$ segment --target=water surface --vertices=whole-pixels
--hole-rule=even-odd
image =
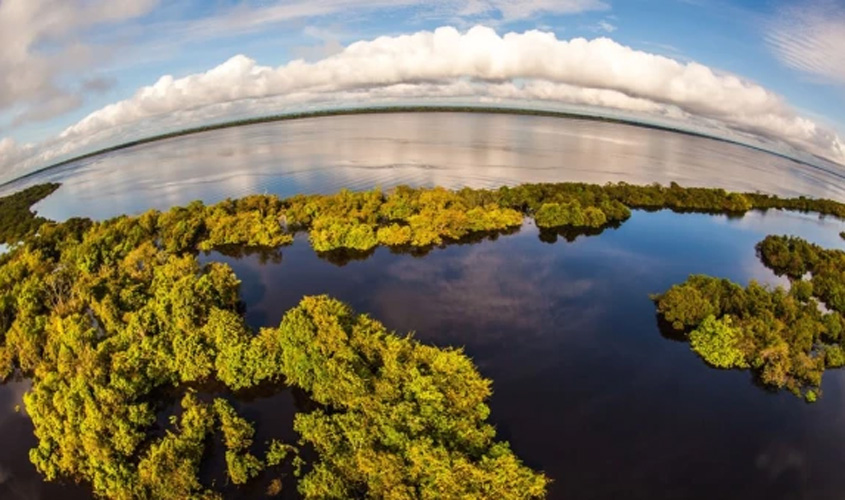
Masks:
[[[445,346],[463,346],[485,376],[493,379],[492,420],[520,457],[554,479],[549,498],[841,499],[845,484],[840,465],[845,459],[845,371],[825,373],[822,400],[811,406],[789,394],[768,392],[754,385],[748,372],[711,370],[685,344],[661,336],[649,294],[662,291],[693,273],[706,273],[746,283],[753,279],[773,284],[782,283],[755,257],[754,244],[768,234],[796,234],[827,247],[843,248],[841,221],[781,211],[753,212],[741,217],[635,211],[628,222],[597,235],[545,243],[530,223],[518,232],[475,244],[447,246],[420,257],[378,249],[367,259],[333,263],[314,254],[302,234],[275,259],[207,254],[201,259],[228,262],[240,278],[250,325],[273,326],[306,294],[329,293],[401,332],[414,331],[420,341]],[[495,186],[522,182],[576,180],[680,183],[845,199],[845,184],[834,175],[738,146],[698,138],[607,123],[513,116],[428,114],[340,117],[253,126],[163,141],[42,174],[37,180],[60,180],[64,186],[38,206],[43,215],[61,219],[76,215],[100,217],[184,203],[198,197],[207,201],[256,192],[331,192],[345,186],[357,189],[398,184]],[[14,411],[28,385],[23,381],[0,385],[0,498],[87,498],[87,488],[42,482],[26,457],[35,442],[26,413]],[[273,387],[235,396],[237,409],[257,423],[257,443],[276,436],[290,439],[292,413],[308,407],[299,394]],[[247,489],[226,488],[229,498],[260,497],[266,476]],[[220,447],[203,469],[206,480],[220,471]]]
[[[672,181],[691,186],[721,187],[742,191],[760,191],[784,195],[806,195],[845,200],[842,176],[744,147],[715,140],[621,124],[582,120],[480,113],[401,113],[314,118],[246,126],[169,139],[88,159],[49,171],[4,188],[7,193],[33,182],[57,181],[64,184],[54,195],[37,206],[42,214],[56,220],[78,215],[100,218],[142,211],[152,207],[162,209],[200,199],[212,202],[228,197],[267,192],[287,196],[299,193],[334,192],[341,188],[360,189],[401,184],[454,187],[496,187],[527,182],[583,181],[588,182],[668,183]]]

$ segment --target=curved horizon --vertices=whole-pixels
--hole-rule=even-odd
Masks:
[[[805,158],[759,144],[722,136],[702,130],[693,130],[667,124],[651,123],[632,117],[611,116],[583,111],[547,109],[540,108],[479,105],[430,104],[418,105],[395,105],[327,108],[259,116],[216,122],[138,138],[70,157],[45,166],[0,183],[0,187],[8,186],[25,179],[76,162],[133,147],[151,144],[168,139],[204,133],[222,129],[293,120],[369,114],[408,113],[484,113],[595,121],[611,123],[686,135],[732,144],[793,161],[804,166],[820,169],[837,176],[845,178],[845,171],[837,171],[820,163],[813,163],[812,159],[828,163],[834,167],[845,167],[831,159],[817,157]]]
[[[834,106],[805,110],[807,91],[785,94],[781,79],[768,86],[753,77],[702,59],[617,38],[617,31],[562,36],[551,26],[516,25],[508,29],[498,22],[478,19],[468,23],[433,23],[413,30],[377,31],[355,36],[314,53],[260,54],[237,47],[183,68],[145,72],[140,81],[155,83],[122,89],[118,99],[100,100],[101,105],[88,107],[83,114],[69,115],[52,135],[39,128],[27,136],[16,132],[28,118],[20,116],[3,126],[3,105],[0,99],[0,131],[8,135],[0,141],[0,183],[69,159],[155,136],[225,122],[326,109],[395,106],[444,105],[510,107],[598,116],[697,133],[748,145],[810,163],[845,164],[845,144]]]

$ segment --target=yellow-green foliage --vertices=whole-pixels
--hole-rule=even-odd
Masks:
[[[590,207],[582,208],[578,201],[573,201],[568,203],[544,203],[537,211],[534,215],[535,221],[539,227],[550,228],[565,226],[576,227],[589,227],[594,228],[603,226],[608,222],[605,213],[600,209],[596,207]]]
[[[300,376],[298,371],[285,372],[283,336],[278,329],[249,330],[240,314],[239,281],[227,264],[198,262],[196,250],[223,244],[276,244],[291,236],[282,228],[281,203],[273,197],[254,197],[207,207],[197,203],[163,213],[153,212],[96,223],[76,220],[67,224],[48,224],[0,261],[0,374],[4,379],[17,368],[32,379],[32,389],[23,397],[39,443],[29,457],[45,478],[70,477],[90,483],[96,495],[113,498],[213,498],[216,494],[196,478],[207,444],[219,426],[226,449],[225,456],[230,482],[245,484],[266,466],[253,452],[253,428],[224,400],[204,403],[190,393],[183,398],[181,413],[171,416],[172,427],[161,437],[152,432],[161,403],[153,395],[166,393],[165,388],[217,379],[234,390]],[[403,338],[376,336],[372,345],[352,344],[335,346],[353,356],[371,356],[357,349],[397,349],[397,354],[379,387],[361,385],[360,401],[368,401],[367,417],[390,424],[400,433],[405,425],[415,429],[412,442],[426,453],[412,461],[394,463],[397,481],[428,481],[427,489],[467,487],[472,494],[522,491],[541,494],[546,480],[521,465],[505,445],[492,443],[493,428],[483,423],[488,411],[482,400],[489,394],[489,382],[479,377],[468,359],[457,352],[421,346]],[[495,207],[489,212],[451,210],[450,215],[461,221],[460,232],[513,216]],[[296,472],[304,463],[294,447],[273,441],[266,455],[269,465],[278,465],[290,455]],[[423,402],[430,394],[440,398],[408,410],[383,399],[385,392],[399,390]],[[359,372],[335,373],[337,389],[365,381]],[[454,193],[435,191],[419,198],[442,209]],[[344,211],[355,198],[367,209],[381,196],[344,194]],[[303,491],[331,483],[315,481],[324,465],[319,465],[302,485]],[[309,414],[296,419],[304,438],[315,429],[303,424],[318,414]],[[303,387],[321,397],[327,380]],[[376,482],[354,486],[371,488],[375,497],[387,491]],[[400,379],[398,374],[419,374],[422,369],[432,373],[412,379]],[[253,221],[275,221],[255,232]],[[440,234],[454,234],[455,227],[445,223]],[[327,449],[323,464],[332,462],[334,449]],[[370,328],[380,332],[384,327],[369,319]],[[384,443],[379,439],[364,442],[377,448]],[[462,476],[450,476],[440,470],[445,467]],[[367,424],[359,432],[375,430]],[[382,450],[367,452],[381,457]]]
[[[137,466],[139,482],[136,490],[118,488],[109,492],[110,496],[129,498],[152,498],[166,500],[179,500],[189,498],[218,498],[213,492],[204,490],[197,477],[201,461],[205,451],[205,442],[214,425],[214,416],[210,407],[200,402],[189,393],[182,400],[183,413],[179,419],[178,432],[168,431],[165,437],[152,444]]]
[[[266,454],[265,461],[268,466],[277,466],[284,462],[285,460],[291,453],[298,454],[298,449],[292,445],[286,444],[278,440],[272,440]]]
[[[249,451],[254,433],[254,429],[250,423],[238,415],[228,402],[222,399],[215,399],[214,407],[224,438],[224,442],[227,449],[225,455],[229,477],[234,484],[243,484],[258,475],[264,467],[263,463]]]
[[[24,399],[38,442],[29,457],[45,478],[70,477],[91,483],[95,495],[114,498],[180,498],[213,496],[196,478],[197,468],[216,426],[223,429],[230,480],[245,483],[265,466],[251,451],[252,427],[223,403],[210,405],[189,394],[165,436],[152,433],[165,389],[216,379],[233,390],[286,380],[306,390],[324,409],[296,416],[295,427],[321,457],[298,487],[309,498],[325,497],[528,498],[543,495],[547,479],[522,465],[487,422],[490,385],[460,351],[425,346],[387,332],[382,325],[326,297],[310,298],[286,316],[280,329],[249,330],[240,314],[239,280],[226,264],[200,264],[196,252],[228,245],[276,247],[289,243],[295,230],[309,230],[316,250],[369,249],[378,244],[428,246],[520,225],[525,216],[537,216],[539,223],[594,227],[626,220],[632,207],[742,212],[756,198],[713,190],[616,185],[542,184],[492,190],[396,189],[386,194],[379,191],[296,197],[254,196],[207,206],[198,202],[162,213],[155,211],[98,222],[75,218],[61,224],[40,221],[26,226],[22,242],[0,259],[0,380],[18,370],[33,381]],[[786,291],[753,285],[745,288],[713,278],[695,277],[658,298],[659,311],[678,329],[699,331],[698,349],[721,365],[750,366],[764,382],[815,398],[824,367],[842,366],[845,254],[798,243],[770,241],[760,247],[764,260],[796,277],[809,272],[813,278]],[[277,447],[266,454],[268,464],[278,464],[291,449]],[[839,207],[831,202],[817,205],[833,212]],[[831,312],[822,314],[815,300],[820,299]],[[294,452],[294,468],[302,466],[302,458]]]
[[[757,245],[762,262],[779,274],[789,275],[792,279],[790,289],[764,287],[754,282],[744,288],[727,280],[698,275],[656,297],[658,312],[675,330],[688,332],[692,348],[710,364],[722,368],[752,368],[764,384],[777,388],[785,388],[814,402],[820,394],[821,379],[825,368],[838,368],[845,364],[843,327],[845,308],[845,252],[838,250],[826,250],[795,237],[769,236]],[[824,312],[820,307],[820,302],[827,308]]]
[[[379,228],[377,234],[378,243],[388,246],[400,246],[410,244],[412,237],[412,231],[410,226],[393,223],[389,225]]]
[[[753,208],[784,208],[818,212],[845,217],[845,205],[830,200],[788,199],[751,193],[728,193],[721,189],[685,188],[673,183],[668,188],[659,185],[635,186],[623,183],[600,186],[580,183],[528,184],[491,190],[466,188],[456,191],[401,186],[386,194],[378,189],[362,192],[341,191],[332,195],[295,196],[285,200],[272,196],[250,196],[237,200],[225,200],[208,208],[199,201],[163,213],[151,212],[144,216],[151,225],[148,230],[158,231],[167,251],[181,252],[193,249],[208,250],[229,245],[276,247],[292,242],[292,230],[307,230],[315,250],[322,252],[341,249],[365,251],[379,245],[424,247],[460,239],[473,233],[501,231],[521,224],[522,216],[534,216],[541,228],[599,228],[624,221],[630,216],[630,208],[659,209],[721,213],[743,213]],[[0,206],[9,206],[0,225],[0,238],[6,232],[16,240],[34,232],[46,221],[27,211],[30,205],[59,186],[48,183],[0,200]]]
[[[343,248],[364,251],[381,244],[391,246],[409,245],[423,247],[461,239],[471,233],[497,231],[521,225],[523,216],[519,211],[499,206],[489,191],[477,190],[449,191],[441,188],[421,189],[401,187],[386,195],[379,190],[357,193],[342,191],[334,195],[299,196],[285,200],[285,220],[295,228],[308,229],[313,249],[322,252]],[[479,193],[486,193],[489,199],[484,205],[477,205]]]
[[[388,332],[382,324],[364,315],[357,315],[344,304],[324,296],[308,297],[285,315],[279,331],[282,348],[282,367],[289,383],[300,386],[327,409],[296,415],[295,428],[317,451],[321,459],[300,483],[300,492],[307,498],[348,498],[358,492],[377,498],[534,498],[543,496],[548,479],[522,465],[505,443],[494,442],[495,431],[486,421],[490,411],[484,402],[490,393],[490,382],[480,376],[470,360],[459,350],[433,348]]]
[[[725,316],[718,320],[712,315],[708,315],[698,327],[689,334],[691,347],[706,361],[713,366],[721,368],[749,368],[742,347],[742,331],[732,325],[731,316]]]
[[[116,498],[183,498],[204,493],[195,476],[215,415],[190,396],[183,403],[183,413],[177,430],[155,440],[150,435],[158,403],[150,396],[161,387],[217,378],[235,388],[281,378],[274,352],[279,343],[265,331],[255,335],[244,324],[239,314],[239,281],[228,266],[217,263],[201,265],[194,254],[197,248],[184,248],[182,252],[168,251],[207,238],[205,230],[175,230],[165,216],[152,211],[139,217],[122,217],[96,224],[73,222],[68,226],[49,224],[0,262],[0,374],[4,379],[16,367],[32,379],[32,389],[23,397],[39,444],[29,455],[36,468],[49,479],[68,476],[90,482],[96,494]],[[240,449],[231,464],[233,481],[254,476],[261,463]],[[243,245],[255,243],[252,234],[240,233]],[[200,212],[200,205],[194,203],[188,212]]]
[[[780,275],[786,275],[794,279],[800,279],[819,264],[820,255],[819,248],[799,238],[784,236],[769,236],[757,244],[757,252],[765,265]]]
[[[757,249],[765,265],[781,275],[785,274],[794,279],[810,274],[808,289],[830,309],[845,315],[845,252],[838,250],[827,250],[798,238],[786,236],[769,236],[757,245]]]

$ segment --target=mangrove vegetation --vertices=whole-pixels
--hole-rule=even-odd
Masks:
[[[655,297],[659,314],[669,327],[686,336],[695,352],[710,365],[720,368],[752,369],[760,384],[773,389],[785,389],[812,402],[819,398],[822,375],[826,368],[838,368],[845,365],[845,317],[845,251],[825,249],[796,237],[782,236],[768,236],[756,246],[763,264],[779,275],[790,277],[789,288],[764,286],[752,281],[746,288],[728,280],[700,275],[690,276],[688,280]]]

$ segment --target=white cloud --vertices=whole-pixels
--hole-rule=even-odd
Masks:
[[[13,125],[47,119],[79,106],[82,100],[81,94],[91,90],[84,84],[67,83],[68,76],[91,68],[98,63],[106,52],[105,48],[85,43],[82,39],[83,34],[97,26],[123,21],[144,14],[155,6],[157,0],[3,0],[0,4],[0,113],[12,114]]]
[[[777,56],[785,65],[809,74],[823,82],[845,85],[845,5],[831,0],[814,1],[785,6],[769,24],[765,39]]]
[[[166,75],[128,99],[104,107],[63,131],[58,137],[35,147],[17,147],[8,157],[17,159],[18,169],[29,169],[58,157],[115,142],[221,119],[289,110],[307,103],[325,102],[362,104],[433,98],[463,98],[494,102],[499,99],[590,105],[687,120],[779,141],[845,163],[845,149],[835,133],[796,113],[781,97],[758,85],[694,62],[683,63],[673,59],[632,49],[607,38],[560,40],[553,34],[536,31],[499,35],[490,28],[477,27],[465,32],[447,27],[433,31],[353,43],[337,54],[312,63],[297,60],[276,68],[262,66],[241,54],[206,72],[177,79]],[[4,157],[7,168],[14,164]]]
[[[617,30],[617,27],[611,23],[605,20],[601,20],[603,21],[599,21],[598,26],[599,29],[607,33],[611,33]]]
[[[306,45],[293,47],[291,51],[295,57],[309,61],[318,60],[341,52],[344,48],[339,39],[339,34],[343,30],[337,26],[330,28],[320,28],[313,26],[307,26],[303,31],[304,35],[320,42],[317,44]]]
[[[6,138],[0,139],[0,163],[1,161],[0,167],[10,168],[32,160],[31,156],[33,153],[33,147],[26,145],[20,145],[11,138]]]

